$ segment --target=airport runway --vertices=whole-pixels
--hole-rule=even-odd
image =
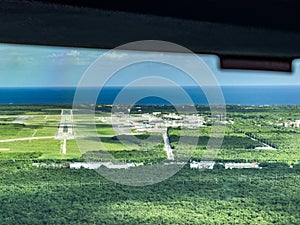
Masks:
[[[72,110],[62,109],[61,116],[61,118],[56,136],[56,139],[74,139],[74,127],[73,118],[73,114]]]

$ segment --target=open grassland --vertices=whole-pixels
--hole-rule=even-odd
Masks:
[[[93,140],[83,140],[86,146],[94,146],[98,149],[91,148],[92,151],[85,152],[84,156],[92,160],[99,160],[97,157],[97,150],[103,151],[107,151],[113,155],[117,160],[124,162],[156,162],[162,160],[166,158],[166,154],[163,148],[163,141],[160,133],[154,133],[148,134],[142,133],[134,136],[128,135],[117,135],[110,124],[105,123],[101,122],[97,122],[96,126],[98,138]],[[147,139],[149,135],[153,135],[157,137],[158,142],[148,141]],[[101,146],[99,146],[99,138],[101,141]]]
[[[36,131],[35,136],[55,136],[57,131],[58,123],[59,125],[60,115],[50,115],[46,114],[48,115],[30,115],[28,119],[26,120],[24,124],[29,127],[33,128],[37,128],[35,129]]]
[[[87,147],[87,152],[83,149],[79,150],[76,140],[67,140],[67,155],[61,154],[61,149],[62,141],[54,138],[56,136],[60,119],[60,109],[52,108],[45,110],[39,107],[32,109],[29,105],[28,107],[22,106],[19,107],[15,106],[15,109],[19,114],[11,112],[7,115],[0,115],[0,141],[11,140],[10,142],[0,142],[0,149],[6,149],[0,152],[0,159],[79,159],[83,153],[92,152],[93,160],[100,160],[95,157],[95,152],[100,151],[109,151],[117,159],[124,162],[128,161],[139,162],[157,161],[165,158],[166,156],[162,143],[153,143],[149,141],[139,141],[144,140],[149,136],[145,134],[136,135],[138,141],[133,141],[130,137],[122,136],[121,142],[110,124],[100,122],[97,118],[101,115],[101,117],[110,116],[106,113],[96,115],[96,127],[97,137],[88,137],[80,139],[82,144]],[[89,133],[90,125],[82,120],[79,128],[82,133]],[[18,123],[13,122],[22,116],[26,116],[25,120]],[[152,134],[157,136],[161,139],[161,134]],[[32,138],[43,138],[41,139],[34,139],[30,140]],[[25,137],[27,140],[20,140]],[[99,145],[99,137],[101,141]]]
[[[158,141],[155,142],[146,140],[150,134],[145,133],[133,135],[118,135],[110,123],[101,122],[100,117],[109,117],[108,113],[99,114],[98,112],[95,116],[95,124],[91,122],[91,117],[83,115],[75,115],[75,131],[78,136],[77,142],[83,155],[83,158],[89,161],[113,161],[118,160],[122,162],[156,162],[166,158],[166,153],[163,147],[163,141],[161,133],[156,133],[150,135],[152,135],[156,136]],[[103,158],[103,152],[107,152],[111,154],[110,157]],[[115,158],[111,158],[112,155]]]
[[[14,160],[23,159],[75,159],[80,157],[81,155],[80,151],[79,151],[75,140],[67,140],[67,155],[62,154],[60,148],[62,141],[51,138],[48,139],[28,140],[24,141],[20,141],[8,142],[0,143],[0,149],[9,149],[9,151],[0,151],[0,159],[16,159]]]
[[[127,143],[127,145],[125,145],[122,143],[120,141],[116,136],[117,135],[110,124],[99,122],[97,122],[97,132],[105,149],[111,151],[128,150],[132,150],[138,147],[132,143]]]
[[[4,121],[0,119],[0,140],[20,138],[46,136],[55,136],[57,129],[59,123],[60,115],[46,115],[48,114],[40,115],[35,115],[29,114],[23,122],[19,123],[14,123],[12,122],[20,116],[8,116]]]
[[[7,112],[7,115],[0,115],[0,141],[0,149],[6,149],[6,151],[0,151],[0,159],[12,159],[16,160],[21,159],[76,159],[80,158],[81,154],[76,144],[76,140],[68,140],[67,145],[68,151],[66,155],[62,154],[61,151],[62,140],[55,139],[60,119],[60,109],[50,106],[11,106],[11,110],[9,111],[7,106],[0,106],[5,111]],[[24,117],[25,116],[24,120],[16,123],[17,119]],[[15,114],[17,110],[19,114]],[[35,138],[42,138],[40,139],[33,139]],[[11,142],[4,142],[9,140]],[[27,140],[21,140],[25,138]]]

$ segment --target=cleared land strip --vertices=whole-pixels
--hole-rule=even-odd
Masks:
[[[42,136],[40,137],[34,137],[18,138],[12,139],[0,140],[0,143],[7,142],[22,141],[30,140],[45,139],[50,139],[56,137],[54,136]]]

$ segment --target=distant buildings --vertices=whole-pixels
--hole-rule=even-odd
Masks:
[[[161,112],[153,112],[152,114],[155,116],[161,115]]]
[[[259,167],[258,163],[257,162],[253,162],[251,163],[225,163],[224,165],[225,169],[260,169],[263,167]]]
[[[160,112],[153,112],[151,116],[148,112],[144,114],[137,116],[139,115],[132,116],[130,119],[130,126],[132,126],[132,128],[136,129],[137,132],[160,132],[164,131],[167,127],[181,127],[181,126],[194,129],[203,126],[205,126],[205,121],[203,116],[195,115],[179,115],[175,113],[163,114]]]
[[[174,113],[168,113],[170,114],[163,115],[163,118],[169,119],[173,119],[178,120],[182,119],[182,117]]]
[[[190,163],[190,168],[193,169],[213,169],[213,168],[215,164],[215,162],[213,161],[203,161],[199,162],[193,161]]]

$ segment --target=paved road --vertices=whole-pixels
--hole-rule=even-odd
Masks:
[[[174,157],[171,146],[170,145],[169,138],[167,132],[164,132],[163,135],[164,144],[164,148],[167,154],[167,159],[172,160],[174,160]]]
[[[0,143],[7,142],[22,141],[31,140],[46,139],[50,139],[56,137],[54,136],[42,136],[40,137],[34,137],[18,138],[12,139],[0,140]]]
[[[66,154],[67,149],[66,146],[66,139],[64,139],[62,144],[61,147],[61,152],[62,154]]]

